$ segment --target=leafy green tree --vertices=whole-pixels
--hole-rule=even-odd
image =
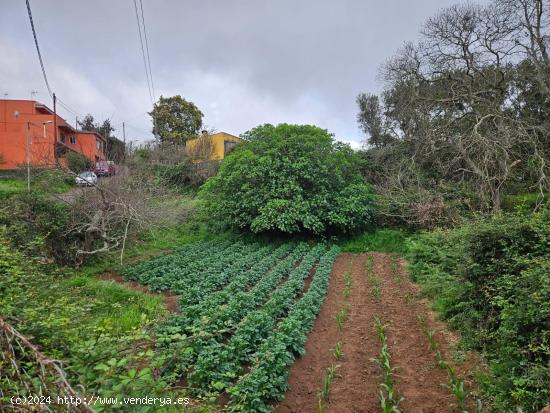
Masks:
[[[238,146],[223,162],[217,175],[206,182],[200,193],[208,213],[229,224],[255,232],[274,231],[286,233],[306,232],[316,234],[349,232],[365,228],[373,223],[375,210],[374,205],[374,193],[359,171],[360,160],[349,146],[336,141],[327,131],[315,126],[281,124],[277,126],[266,124],[257,127],[244,134],[248,142]]]
[[[162,141],[183,142],[198,135],[202,126],[203,114],[194,103],[186,100],[179,95],[170,97],[165,97],[161,96],[158,102],[154,104],[154,109],[148,114],[152,117],[153,125],[153,133]]]

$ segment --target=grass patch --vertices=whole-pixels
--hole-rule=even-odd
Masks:
[[[51,195],[63,193],[68,191],[74,187],[74,178],[60,171],[48,170],[44,171],[34,172],[31,178],[31,192],[37,192],[46,195]],[[0,178],[0,199],[7,199],[13,196],[27,191],[27,181],[26,176],[17,176],[6,178]]]
[[[538,204],[548,205],[548,202],[550,194],[545,192],[543,199],[540,192],[532,192],[530,193],[526,193],[514,195],[504,195],[502,198],[502,209],[506,211],[515,211],[526,212],[533,211]]]
[[[382,252],[403,254],[405,251],[405,241],[407,238],[407,233],[401,230],[389,229],[383,229],[373,232],[367,232],[348,240],[344,240],[339,244],[343,252],[361,253],[364,252]]]
[[[26,181],[20,179],[11,178],[7,179],[0,179],[0,199],[6,199],[16,194],[26,191],[27,187],[26,185]]]

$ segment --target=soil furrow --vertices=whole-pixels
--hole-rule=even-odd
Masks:
[[[385,254],[375,254],[374,267],[375,276],[379,278],[381,285],[381,298],[379,314],[383,322],[388,325],[387,334],[389,350],[392,357],[392,365],[395,369],[396,385],[397,390],[404,399],[400,406],[401,410],[405,412],[435,413],[451,411],[451,404],[454,400],[449,390],[440,385],[447,382],[446,372],[438,368],[427,339],[421,331],[417,316],[422,311],[415,302],[406,303],[405,298],[407,294],[411,289],[406,277],[401,277],[401,282],[396,282],[395,277],[390,270],[390,257]]]
[[[334,381],[331,391],[331,403],[323,403],[325,412],[375,412],[378,408],[378,401],[376,395],[378,391],[379,373],[370,358],[375,356],[379,348],[374,330],[372,314],[376,307],[368,292],[363,271],[365,255],[355,256],[352,272],[352,286],[350,295],[346,300],[343,294],[344,286],[344,274],[348,268],[349,262],[355,255],[342,253],[335,262],[326,299],[306,344],[306,353],[294,363],[290,371],[289,387],[284,400],[276,407],[275,412],[317,412],[318,394],[321,388],[325,370],[332,365],[340,365],[338,372],[339,377]],[[334,317],[345,302],[351,303],[350,311],[342,332],[338,331]],[[342,341],[343,359],[336,361],[332,353],[337,341]]]
[[[418,300],[418,287],[409,281],[408,276],[402,269],[404,262],[399,260],[399,277],[394,272],[396,267],[387,253],[355,254],[346,253],[339,256],[335,262],[326,299],[307,342],[305,355],[297,360],[290,370],[289,387],[284,399],[275,408],[275,412],[317,412],[319,396],[325,370],[332,365],[339,365],[337,376],[332,385],[329,402],[323,402],[323,411],[332,413],[381,412],[378,396],[382,379],[381,372],[371,359],[379,355],[380,347],[374,325],[374,317],[378,316],[387,326],[387,336],[394,372],[395,388],[404,399],[400,405],[401,411],[426,413],[452,412],[455,400],[449,389],[442,386],[448,379],[446,372],[438,367],[427,338],[422,331],[417,316],[422,315],[429,329],[437,332],[435,336],[442,353],[449,362],[450,346],[457,339],[441,322],[437,321],[425,302]],[[374,256],[374,273],[380,284],[380,299],[376,300],[372,292],[372,283],[367,279],[365,265],[368,255]],[[338,329],[334,317],[346,302],[350,304],[350,311],[341,333]],[[353,259],[351,295],[344,298],[344,275]],[[332,351],[339,340],[342,344],[344,359],[336,361]],[[453,364],[461,377],[468,379],[469,363],[458,366]],[[467,386],[473,384],[466,379]]]

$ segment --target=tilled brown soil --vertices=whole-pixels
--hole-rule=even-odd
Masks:
[[[425,301],[418,300],[418,287],[410,282],[403,270],[403,262],[399,261],[400,275],[392,274],[390,255],[374,252],[374,273],[380,282],[380,300],[375,300],[372,291],[372,285],[367,279],[365,268],[367,254],[346,254],[338,256],[333,269],[328,294],[306,344],[306,354],[295,362],[290,371],[289,388],[284,399],[275,408],[275,412],[318,412],[319,393],[326,369],[332,365],[339,365],[338,374],[331,387],[330,402],[323,402],[323,411],[336,413],[357,412],[381,412],[378,396],[383,374],[371,359],[380,353],[380,345],[374,326],[374,316],[378,317],[387,325],[386,333],[394,374],[395,386],[400,396],[404,398],[400,405],[401,412],[435,413],[454,411],[455,400],[450,390],[441,385],[448,382],[447,373],[437,366],[435,356],[426,337],[421,330],[418,315],[424,318],[429,329],[436,332],[435,336],[442,354],[449,363],[450,348],[456,338],[429,310]],[[342,332],[338,331],[334,316],[345,303],[350,304],[350,311]],[[344,274],[351,268],[352,284],[351,293],[348,299],[344,297]],[[455,367],[458,375],[466,379],[467,388],[473,384],[468,380],[468,363]],[[342,344],[344,358],[336,362],[332,351],[339,340]]]

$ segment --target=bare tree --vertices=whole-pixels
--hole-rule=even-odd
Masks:
[[[361,107],[359,118],[367,120],[366,132],[379,130],[381,124],[392,125],[385,130],[408,144],[411,164],[425,164],[442,178],[460,182],[467,181],[475,184],[479,192],[495,210],[500,209],[501,190],[512,178],[527,172],[536,175],[535,181],[542,194],[548,183],[548,155],[545,146],[548,141],[548,128],[541,124],[542,117],[524,116],[525,84],[517,80],[530,71],[524,66],[521,73],[518,68],[522,61],[529,61],[536,70],[536,78],[539,83],[546,81],[549,68],[546,51],[548,20],[548,11],[539,0],[496,0],[494,4],[487,6],[468,4],[449,7],[427,21],[421,33],[421,41],[417,44],[408,43],[381,70],[387,87],[383,95],[383,110],[373,105]],[[536,110],[548,112],[543,98],[538,101]],[[380,121],[378,113],[383,113],[388,119]]]

